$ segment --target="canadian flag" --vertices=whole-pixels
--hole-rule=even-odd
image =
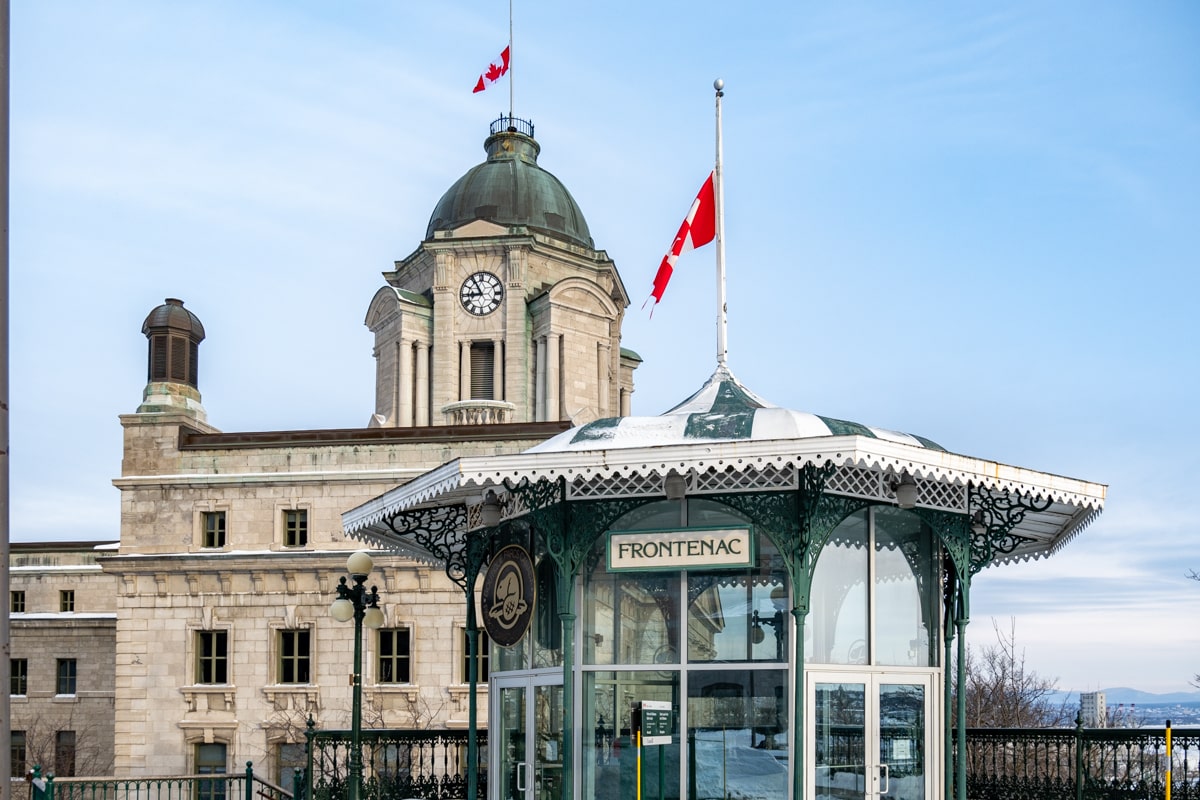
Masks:
[[[652,294],[656,304],[660,301],[672,274],[675,263],[681,253],[706,245],[714,240],[716,231],[716,220],[713,175],[711,172],[694,201],[677,234],[668,253],[664,256],[654,279]]]
[[[510,64],[510,48],[506,47],[502,52],[500,56],[499,63],[492,63],[488,67],[480,76],[473,90],[473,93],[479,93],[495,83],[508,72]]]

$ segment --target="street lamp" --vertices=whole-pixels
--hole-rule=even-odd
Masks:
[[[355,624],[352,684],[353,688],[348,800],[360,800],[363,775],[361,742],[362,688],[362,626],[377,630],[384,622],[383,612],[378,606],[379,596],[375,585],[368,591],[365,586],[365,582],[373,566],[373,561],[367,552],[357,551],[349,556],[346,565],[347,571],[354,582],[353,586],[348,585],[347,578],[343,576],[336,588],[338,598],[331,603],[330,612],[334,619],[340,622],[347,622],[353,619]]]

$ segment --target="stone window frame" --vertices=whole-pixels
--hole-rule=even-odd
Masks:
[[[291,551],[310,548],[313,541],[313,513],[312,504],[308,502],[279,501],[275,505],[275,515],[274,548]],[[302,512],[304,516],[303,542],[295,544],[288,543],[288,515],[292,512]]]
[[[208,500],[195,503],[193,509],[193,549],[198,551],[217,552],[229,549],[233,533],[231,525],[233,517],[230,504]],[[206,524],[209,514],[224,513],[224,541],[222,545],[214,547],[206,546]]]
[[[193,671],[192,684],[198,686],[223,686],[231,684],[232,658],[232,631],[226,626],[208,628],[198,628],[191,631],[191,639],[194,649],[191,667]],[[220,653],[215,652],[207,657],[203,654],[203,638],[212,635],[214,644],[219,640],[223,646]],[[210,662],[215,676],[223,662],[225,680],[203,680],[205,660]]]
[[[416,660],[415,655],[415,646],[416,638],[413,625],[406,623],[399,623],[379,628],[375,633],[375,650],[371,665],[374,667],[373,682],[376,686],[383,688],[398,687],[406,687],[414,684]],[[408,645],[408,651],[405,657],[408,675],[406,680],[383,681],[381,678],[383,657],[382,637],[385,632],[391,632],[403,631],[407,633]]]
[[[56,664],[55,696],[69,697],[76,696],[78,691],[78,661],[74,658],[57,658]],[[62,691],[68,687],[71,691]]]
[[[273,620],[268,623],[270,638],[269,652],[270,666],[269,683],[261,688],[262,694],[277,711],[297,707],[314,714],[320,707],[320,691],[317,681],[317,656],[319,652],[318,631],[315,622],[294,620],[289,613],[286,617]],[[286,631],[306,631],[309,635],[309,683],[282,683],[282,633]]]
[[[28,658],[10,658],[10,697],[28,697]]]
[[[298,624],[290,625],[280,624],[271,626],[272,640],[271,646],[272,654],[272,685],[279,687],[301,687],[315,685],[316,663],[315,655],[317,650],[315,639],[315,626],[311,624]],[[307,662],[307,681],[283,681],[284,659],[283,648],[285,635],[296,633],[307,633],[307,653],[303,656],[290,656],[298,662],[301,657]]]

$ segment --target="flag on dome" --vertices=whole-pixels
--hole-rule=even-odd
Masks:
[[[473,93],[478,93],[483,91],[495,83],[508,72],[510,64],[510,47],[506,47],[501,54],[498,63],[494,62],[490,64],[486,70],[481,74],[473,90]]]
[[[713,172],[711,172],[694,201],[679,229],[668,253],[664,256],[654,279],[651,296],[655,299],[655,305],[660,301],[672,274],[675,263],[681,253],[690,250],[701,247],[713,241],[716,233],[716,222]]]

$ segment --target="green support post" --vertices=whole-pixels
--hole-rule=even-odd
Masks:
[[[957,620],[958,652],[957,675],[958,692],[957,697],[957,734],[958,756],[956,763],[957,793],[957,800],[967,800],[966,773],[966,692],[965,661],[966,657],[965,630],[968,620],[964,615]]]
[[[478,707],[477,696],[478,674],[478,631],[473,587],[467,591],[467,608],[466,631],[468,646],[468,679],[469,687],[468,704],[468,779],[467,794],[468,800],[478,800],[478,742],[477,729]]]
[[[247,761],[246,765],[244,787],[244,800],[254,800],[254,784],[253,761]]]
[[[803,757],[805,736],[800,734],[804,729],[804,632],[807,609],[794,607],[792,613],[796,621],[795,627],[796,631],[794,647],[794,717],[791,727],[791,758],[793,762],[793,800],[801,800],[804,796],[804,762]]]

